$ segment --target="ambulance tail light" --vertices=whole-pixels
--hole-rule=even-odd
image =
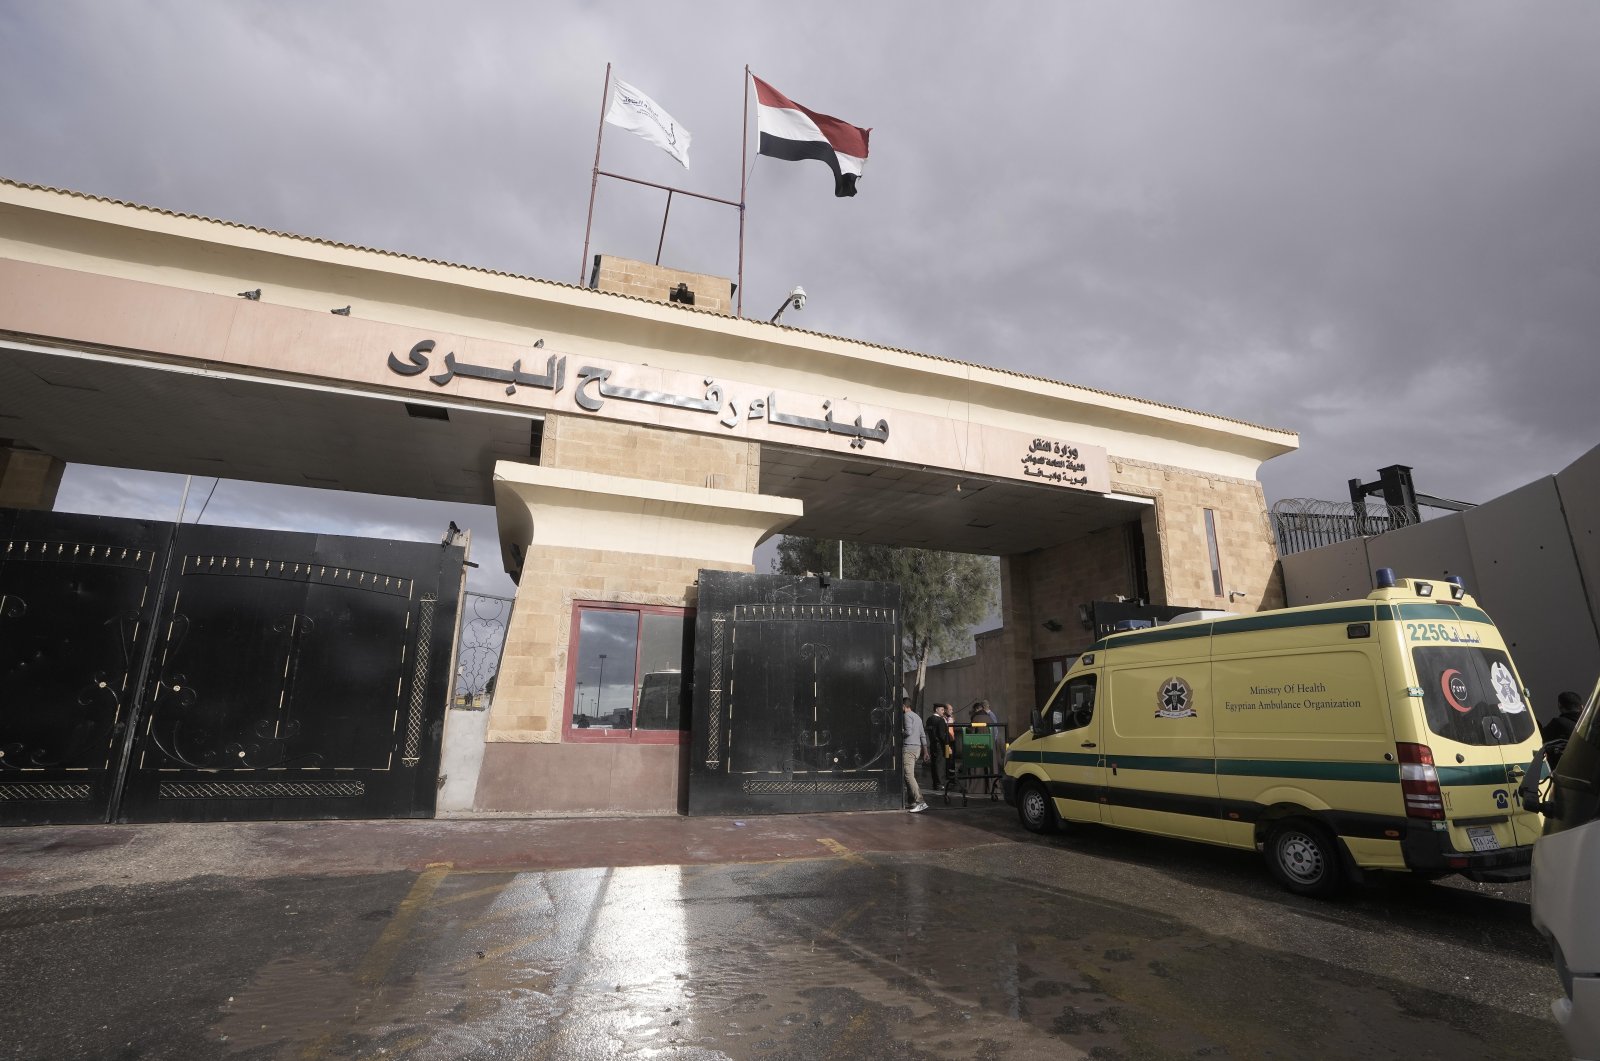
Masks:
[[[1400,765],[1399,776],[1405,804],[1407,817],[1428,820],[1441,820],[1445,818],[1438,778],[1430,746],[1420,744],[1397,742],[1397,749]]]

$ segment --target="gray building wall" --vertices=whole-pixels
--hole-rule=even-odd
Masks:
[[[1401,577],[1439,578],[1458,574],[1503,633],[1541,720],[1554,715],[1556,695],[1566,688],[1586,694],[1600,674],[1600,500],[1600,447],[1595,447],[1557,475],[1548,476],[1463,513],[1455,513],[1373,537],[1295,554],[1282,559],[1286,596],[1291,606],[1364,596],[1373,588],[1372,571],[1389,566]]]
[[[923,708],[923,715],[930,713],[932,704],[939,702],[950,703],[955,710],[957,721],[966,721],[969,707],[975,700],[986,699],[997,703],[1006,676],[999,629],[980,632],[974,637],[975,651],[973,655],[931,666],[927,668]],[[908,672],[906,682],[908,690],[915,679],[915,672]]]

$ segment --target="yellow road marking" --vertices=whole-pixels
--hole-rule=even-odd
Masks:
[[[417,879],[386,928],[364,957],[356,972],[355,981],[364,986],[372,986],[382,981],[431,896],[451,870],[449,864],[429,865]]]
[[[840,859],[858,864],[867,865],[866,861],[860,856],[835,839],[829,838],[819,838],[818,843],[824,846]]]
[[[863,903],[859,904],[848,911],[826,928],[826,932],[836,934],[840,933],[868,910],[874,907],[877,903],[877,899],[869,899]]]
[[[489,961],[496,960],[505,955],[550,937],[551,933],[546,931],[535,934],[531,934],[494,948],[485,950],[480,955],[475,952],[462,958],[461,966],[468,967],[480,961]]]
[[[495,896],[505,891],[515,880],[511,880],[500,884],[457,893],[437,900],[434,906],[446,906],[486,896]]]

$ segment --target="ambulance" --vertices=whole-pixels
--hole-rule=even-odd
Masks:
[[[1435,877],[1458,873],[1479,881],[1526,880],[1542,817],[1523,809],[1515,794],[1541,740],[1528,697],[1500,634],[1459,580],[1400,579],[1383,567],[1368,598],[1238,616],[1208,615],[1103,637],[1073,663],[1034,722],[1008,749],[1002,790],[1027,829],[1045,833],[1064,823],[1094,823],[1262,852],[1273,875],[1292,892],[1327,897],[1371,871],[1399,871]]]

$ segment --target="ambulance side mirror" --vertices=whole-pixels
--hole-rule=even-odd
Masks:
[[[1048,731],[1044,727],[1043,716],[1040,710],[1036,708],[1030,712],[1030,721],[1031,735],[1035,738],[1041,738],[1048,735]]]

